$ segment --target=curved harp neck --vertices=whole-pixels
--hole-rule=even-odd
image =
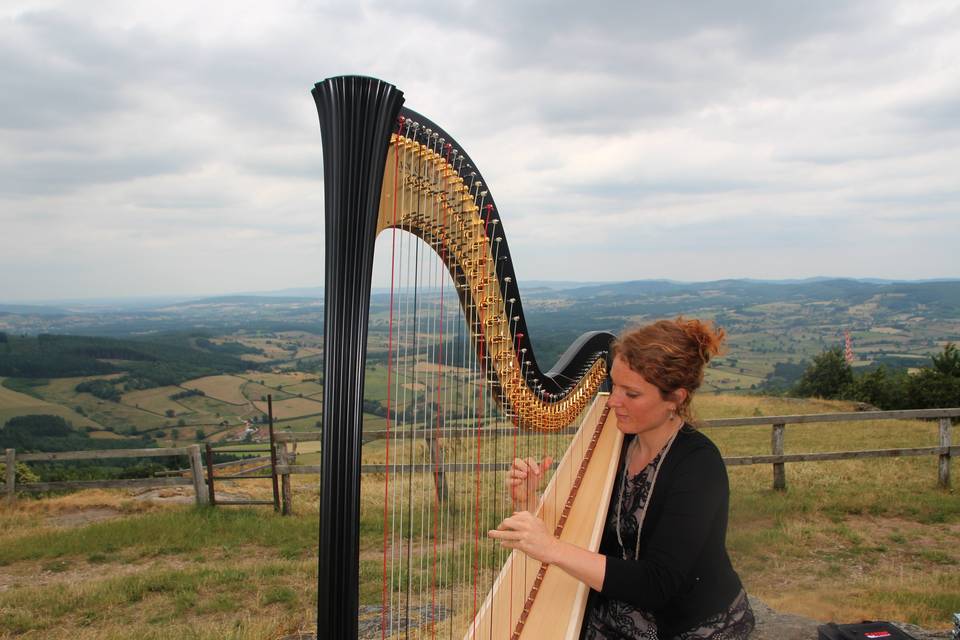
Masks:
[[[504,407],[524,427],[546,431],[563,429],[579,416],[607,378],[605,354],[612,336],[598,331],[579,343],[565,370],[552,375],[542,373],[525,333],[521,301],[514,282],[506,240],[490,195],[465,155],[435,129],[416,120],[404,118],[392,137],[386,159],[377,226],[378,232],[395,226],[420,237],[438,253],[455,282],[465,316],[471,327],[475,349],[485,368],[494,393]],[[556,380],[576,380],[568,384]]]

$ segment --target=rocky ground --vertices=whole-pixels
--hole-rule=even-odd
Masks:
[[[796,615],[780,613],[772,609],[760,600],[751,595],[750,600],[756,617],[757,625],[754,632],[751,636],[751,640],[817,640],[818,635],[817,627],[823,623],[817,620]],[[950,630],[935,631],[923,629],[914,625],[892,621],[891,622],[917,640],[951,640],[953,636]],[[380,637],[379,630],[379,615],[372,615],[369,610],[365,615],[361,615],[361,637],[367,637],[364,633],[374,634],[368,637]],[[281,640],[317,640],[316,635],[311,633],[301,633],[282,638]]]

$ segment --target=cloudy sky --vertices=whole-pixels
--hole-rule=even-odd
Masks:
[[[726,2],[524,2],[517,0],[477,2],[326,2],[275,0],[269,2],[0,0],[0,301],[228,293],[323,284],[323,191],[320,137],[310,87],[327,76],[355,73],[383,78],[405,91],[406,103],[452,133],[480,166],[498,203],[520,280],[618,280],[660,278],[700,281],[731,277],[798,278],[823,275],[909,279],[960,277],[960,1],[735,0]]]

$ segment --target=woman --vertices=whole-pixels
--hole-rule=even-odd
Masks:
[[[749,636],[755,621],[744,590],[725,549],[729,492],[725,466],[716,445],[689,424],[691,396],[701,384],[705,365],[720,349],[725,333],[702,321],[680,319],[661,321],[628,332],[613,346],[612,389],[607,404],[617,416],[619,429],[625,434],[625,442],[599,554],[555,539],[529,510],[516,512],[488,534],[509,548],[518,549],[538,560],[556,566],[593,589],[583,625],[582,640],[681,639],[738,640]],[[515,460],[507,480],[516,509],[531,509],[535,503],[537,487],[551,461]]]

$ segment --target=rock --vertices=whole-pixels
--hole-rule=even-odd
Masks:
[[[818,635],[817,628],[822,622],[798,615],[776,612],[755,596],[749,595],[749,600],[755,615],[756,626],[750,640],[816,640]]]

